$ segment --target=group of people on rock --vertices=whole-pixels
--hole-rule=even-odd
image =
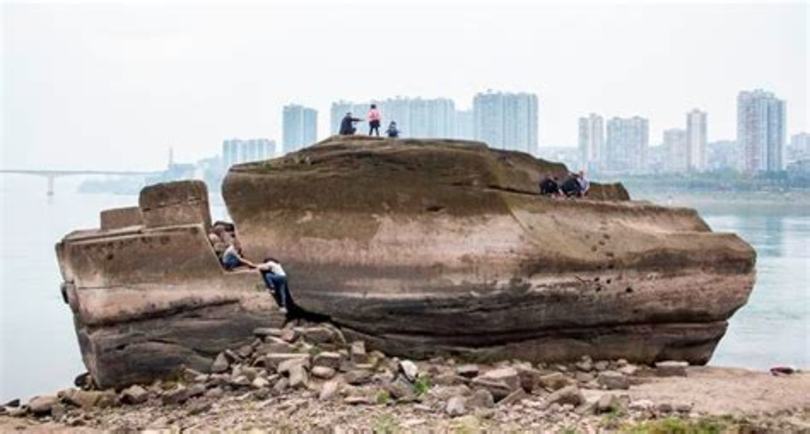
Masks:
[[[236,236],[234,224],[218,221],[213,224],[208,237],[221,264],[227,271],[232,271],[240,267],[245,267],[258,270],[264,281],[283,313],[289,316],[297,316],[301,310],[295,305],[291,296],[288,284],[287,275],[280,262],[272,257],[267,257],[260,263],[254,263],[246,259],[243,255],[241,244]]]
[[[375,104],[371,104],[366,120],[369,122],[369,136],[375,135],[379,137],[381,132],[379,131],[382,119],[381,113]],[[364,121],[364,119],[353,117],[352,112],[347,112],[341,121],[339,132],[340,135],[353,135],[357,130],[355,123]],[[385,133],[390,138],[399,138],[400,132],[395,121],[391,121]]]
[[[569,173],[561,182],[557,176],[552,174],[546,174],[539,183],[540,194],[545,196],[571,198],[580,198],[586,196],[590,187],[590,183],[585,176],[584,171],[580,171],[576,173]]]

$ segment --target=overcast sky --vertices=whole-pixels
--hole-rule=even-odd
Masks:
[[[3,3],[2,167],[150,169],[164,166],[169,145],[174,147],[176,159],[189,161],[218,153],[224,138],[267,137],[281,141],[281,106],[292,101],[318,108],[320,136],[328,134],[329,103],[337,99],[363,100],[393,96],[451,97],[462,108],[469,107],[474,93],[488,89],[538,93],[540,146],[576,146],[577,118],[592,111],[609,117],[639,115],[650,118],[650,144],[660,144],[662,129],[684,126],[686,111],[696,107],[709,112],[709,140],[735,138],[736,94],[742,89],[765,88],[788,102],[788,135],[808,129],[808,7],[806,2],[776,4],[554,3],[491,1],[295,1],[259,3],[122,2],[116,3]]]

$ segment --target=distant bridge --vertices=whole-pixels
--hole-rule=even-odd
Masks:
[[[47,178],[47,195],[51,197],[54,193],[54,182],[57,177],[85,175],[104,175],[127,176],[140,176],[155,175],[163,172],[161,171],[124,171],[102,170],[39,170],[17,169],[0,169],[0,174],[17,174],[39,176]]]

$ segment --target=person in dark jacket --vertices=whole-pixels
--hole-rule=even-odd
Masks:
[[[362,119],[352,117],[352,113],[348,111],[341,121],[339,132],[340,135],[353,135],[356,131],[356,127],[353,125],[357,122],[361,122]]]
[[[567,197],[582,197],[583,193],[583,189],[581,184],[579,180],[579,175],[575,173],[571,173],[562,184],[560,188],[563,194]]]
[[[397,125],[395,121],[391,121],[386,131],[387,137],[392,138],[398,138],[399,136],[399,131],[397,127]]]
[[[539,187],[541,195],[554,197],[560,195],[560,190],[557,178],[556,176],[547,175],[539,182]]]

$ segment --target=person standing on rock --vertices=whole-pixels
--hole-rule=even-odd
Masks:
[[[370,109],[368,113],[367,118],[369,122],[369,137],[374,133],[377,137],[381,136],[379,130],[381,122],[381,115],[375,104],[371,104]]]
[[[352,117],[352,113],[348,111],[341,121],[339,132],[340,135],[353,135],[356,131],[356,127],[353,125],[357,122],[361,122],[362,119]]]

